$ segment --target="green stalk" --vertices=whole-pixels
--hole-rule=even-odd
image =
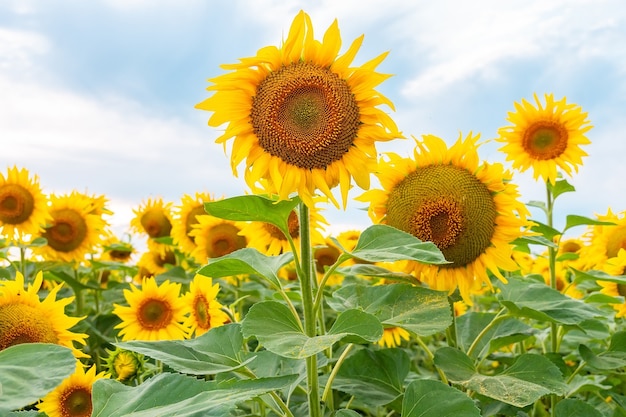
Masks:
[[[447,341],[449,346],[456,348],[458,345],[456,326],[456,316],[454,308],[454,302],[450,296],[448,299],[452,314],[452,322],[450,326],[446,330]]]
[[[484,327],[474,340],[471,345],[467,350],[466,354],[471,357],[471,356],[478,345],[478,343],[494,326],[498,324],[502,321],[510,317],[510,315],[506,314],[501,315],[504,311],[504,309],[501,309],[487,326]]]
[[[317,336],[316,316],[314,308],[313,295],[313,281],[316,277],[314,269],[310,232],[310,224],[309,209],[304,203],[300,203],[299,208],[300,213],[299,218],[300,229],[301,261],[301,267],[298,275],[300,281],[303,309],[305,332],[309,337],[313,337]],[[307,381],[309,413],[310,417],[321,417],[320,397],[316,354],[306,358]]]
[[[557,290],[556,270],[556,258],[557,252],[555,248],[550,246],[548,249],[549,267],[550,281],[550,287],[555,290]],[[553,228],[553,212],[554,200],[549,183],[546,183],[547,199],[546,213],[547,217],[547,223],[549,227]],[[551,338],[551,352],[558,352],[558,327],[556,323],[551,323],[551,330],[550,334]],[[550,398],[551,406],[551,416],[555,417],[556,410],[555,410],[558,399],[556,394],[551,394]]]

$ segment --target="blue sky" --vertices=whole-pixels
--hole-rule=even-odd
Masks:
[[[387,50],[391,53],[378,69],[395,75],[379,87],[396,105],[395,120],[405,135],[437,134],[451,144],[460,133],[480,132],[483,139],[494,138],[515,101],[550,92],[582,106],[594,126],[588,135],[593,144],[585,148],[589,155],[579,173],[570,180],[578,192],[563,196],[556,205],[556,216],[605,214],[609,206],[617,213],[626,209],[624,154],[626,150],[626,13],[622,0],[478,1],[334,0],[304,1],[253,0],[115,0],[71,1],[4,0],[0,5],[0,170],[16,165],[37,174],[46,193],[64,193],[73,190],[106,195],[115,214],[112,222],[118,231],[124,231],[136,207],[149,197],[160,197],[177,205],[183,195],[205,190],[219,197],[241,195],[247,190],[242,178],[232,178],[228,158],[214,141],[220,132],[205,125],[209,114],[195,109],[194,105],[208,96],[206,79],[223,73],[218,65],[249,56],[265,45],[279,44],[300,8],[311,15],[318,40],[335,17],[339,20],[344,47],[363,32],[366,38],[355,62],[362,63]],[[346,213],[331,207],[324,213],[335,231],[370,225],[363,204],[352,201]],[[525,201],[544,199],[545,188],[528,173],[514,175]],[[411,139],[380,145],[379,152],[393,151],[408,156],[414,148]],[[505,162],[496,144],[487,144],[479,150],[482,158],[492,162]]]

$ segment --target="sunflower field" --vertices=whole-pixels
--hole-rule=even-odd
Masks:
[[[221,67],[225,72],[209,80],[208,97],[195,108],[209,112],[208,125],[222,132],[216,141],[228,150],[234,175],[243,176],[250,194],[219,198],[201,191],[172,202],[152,197],[137,203],[125,236],[113,233],[107,196],[73,192],[63,195],[47,194],[36,173],[13,165],[0,173],[0,417],[170,416],[339,417],[626,417],[626,212],[587,217],[559,212],[559,196],[576,191],[571,182],[583,160],[591,124],[581,107],[549,93],[515,103],[496,139],[510,167],[480,158],[481,135],[461,134],[453,143],[432,135],[406,138],[388,113],[394,104],[375,89],[390,76],[376,71],[386,52],[356,67],[353,63],[364,37],[356,38],[341,55],[341,37],[336,20],[317,41],[309,15],[299,12],[280,46],[263,46],[255,55]],[[323,211],[350,207],[348,192],[356,186],[363,191],[355,200],[367,204],[372,226],[328,235]],[[545,192],[545,201],[522,202],[512,172],[530,170]],[[376,141],[410,140],[416,145],[412,156],[376,152]],[[543,216],[532,218],[530,208]]]

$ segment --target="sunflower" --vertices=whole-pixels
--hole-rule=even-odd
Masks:
[[[97,380],[103,378],[108,378],[109,376],[103,372],[97,374],[95,365],[85,371],[82,364],[78,363],[76,367],[76,371],[62,382],[59,386],[45,396],[42,401],[36,406],[40,411],[45,412],[48,417],[87,417],[91,416],[92,410],[92,398],[91,396],[93,383]]]
[[[388,160],[382,162],[378,176],[383,189],[367,191],[357,200],[370,202],[368,213],[374,222],[383,223],[412,234],[421,240],[434,242],[450,263],[441,265],[430,265],[409,261],[410,271],[433,289],[453,291],[458,287],[465,302],[471,305],[470,294],[485,284],[491,286],[487,269],[504,282],[507,281],[498,269],[513,270],[519,269],[512,257],[512,241],[521,236],[528,212],[525,206],[518,201],[519,194],[516,186],[510,183],[510,173],[504,170],[501,164],[491,164],[479,161],[477,150],[479,137],[469,134],[464,141],[461,135],[456,143],[448,149],[443,139],[430,135],[424,136],[422,141],[417,140],[413,159],[401,157],[392,153],[387,154]]]
[[[397,347],[401,345],[403,340],[407,341],[410,340],[410,333],[406,330],[402,328],[398,327],[387,327],[383,329],[383,334],[381,338],[377,343],[381,346],[389,348]]]
[[[86,254],[94,253],[98,245],[102,242],[103,236],[107,235],[106,223],[99,214],[92,214],[92,199],[75,191],[69,194],[59,196],[51,195],[49,211],[52,219],[41,234],[47,241],[47,245],[34,248],[35,252],[50,260],[58,260],[68,262],[83,261]]]
[[[578,166],[582,164],[582,157],[588,155],[579,146],[590,144],[589,140],[585,135],[592,127],[587,119],[587,113],[582,111],[581,107],[575,104],[567,103],[565,97],[555,102],[553,94],[545,94],[545,108],[535,93],[536,107],[531,103],[523,99],[521,103],[515,103],[516,112],[508,112],[508,119],[513,125],[500,128],[498,141],[506,144],[500,150],[507,154],[507,160],[512,162],[512,167],[523,172],[532,167],[535,180],[542,176],[544,181],[555,184],[557,176],[557,167],[571,176],[573,170],[577,172]]]
[[[232,71],[209,80],[214,84],[207,89],[214,92],[212,96],[198,104],[196,108],[213,112],[207,124],[215,127],[228,123],[225,132],[217,139],[217,143],[225,144],[233,137],[231,163],[235,176],[237,166],[245,159],[245,180],[254,192],[276,193],[281,200],[289,198],[290,193],[298,192],[304,203],[312,207],[315,190],[319,190],[338,205],[330,190],[339,184],[345,208],[352,178],[360,188],[369,189],[370,174],[376,167],[375,141],[388,141],[402,136],[392,119],[376,106],[385,105],[393,110],[392,102],[374,89],[389,76],[374,71],[388,53],[382,54],[359,67],[350,66],[362,43],[363,35],[356,39],[345,54],[337,56],[342,43],[337,20],[328,28],[321,42],[314,39],[313,28],[310,17],[302,11],[294,19],[286,39],[281,47],[270,46],[260,49],[255,57],[241,59],[237,64],[223,65],[224,69]]]
[[[199,264],[205,264],[209,259],[224,256],[235,251],[247,247],[247,238],[240,233],[245,223],[232,221],[218,218],[208,215],[203,215],[197,216],[198,223],[192,226],[193,230],[190,233],[196,243],[196,247],[191,254]]]
[[[44,225],[50,220],[47,207],[47,200],[39,185],[39,178],[35,175],[31,176],[25,168],[19,169],[15,167],[9,168],[6,177],[0,172],[0,233],[12,240],[18,235],[20,239],[25,235],[35,235],[39,233]]]
[[[213,284],[212,279],[198,274],[196,274],[190,285],[190,289],[183,297],[184,302],[189,308],[191,312],[185,322],[185,326],[189,328],[189,338],[195,333],[195,336],[199,336],[205,333],[212,328],[221,326],[230,321],[229,316],[222,310],[223,306],[216,299],[218,293],[220,289],[219,284]]]
[[[144,278],[140,289],[131,283],[131,290],[124,290],[124,296],[129,305],[125,306],[115,304],[113,312],[123,321],[114,328],[120,329],[119,334],[123,341],[132,340],[170,340],[183,339],[189,331],[182,323],[188,310],[179,296],[181,285],[177,283],[170,283],[168,279],[158,286],[154,278]]]
[[[106,367],[112,377],[119,381],[128,381],[135,378],[143,373],[144,369],[144,355],[117,347],[112,351],[107,350],[109,355],[105,362]]]
[[[616,257],[621,249],[626,249],[626,210],[615,215],[609,207],[606,215],[596,215],[598,221],[614,223],[613,225],[596,225],[589,227],[583,238],[589,243],[583,246],[580,251],[580,258],[585,269],[601,269],[608,259]]]
[[[38,293],[43,281],[43,272],[38,272],[33,283],[24,290],[24,277],[20,272],[16,272],[15,281],[0,281],[0,350],[22,343],[52,343],[67,347],[72,349],[76,357],[89,357],[75,347],[74,343],[84,345],[87,335],[69,331],[83,318],[70,317],[65,314],[65,307],[74,301],[74,297],[69,297],[56,300],[56,296],[62,285],[54,286],[43,301],[40,300]]]
[[[165,245],[161,251],[150,250],[142,254],[137,264],[140,268],[144,268],[152,277],[163,273],[167,271],[167,265],[176,265],[177,261],[175,252]]]
[[[167,245],[154,239],[169,237],[171,233],[172,225],[172,203],[168,202],[164,202],[162,198],[150,198],[145,201],[137,208],[132,210],[136,217],[132,218],[130,224],[132,229],[139,234],[146,234],[148,237],[148,245],[150,250],[159,251],[165,251]]]
[[[193,225],[198,223],[197,216],[203,215],[207,215],[204,206],[204,202],[209,202],[214,200],[208,193],[196,193],[194,198],[187,194],[183,195],[180,206],[176,207],[176,211],[172,226],[171,233],[174,244],[179,245],[182,251],[187,254],[191,254],[195,250],[197,246],[193,238],[190,233],[193,229]]]
[[[248,239],[248,247],[252,247],[269,256],[273,256],[290,251],[292,249],[286,235],[277,227],[269,223],[255,221],[244,224],[240,234]],[[309,206],[309,214],[311,241],[312,245],[316,245],[323,244],[324,240],[322,233],[323,225],[328,224],[315,206]],[[289,234],[296,248],[299,249],[300,226],[297,213],[294,209],[290,214],[288,218],[288,226]]]
[[[621,284],[616,282],[602,281],[600,280],[596,282],[603,288],[599,291],[602,293],[614,297],[619,297],[626,300],[626,284]],[[626,317],[626,301],[619,303],[611,303],[612,307],[617,311],[616,316],[618,318],[622,317]],[[620,252],[621,254],[619,263],[622,268],[622,273],[625,265],[626,267],[626,251],[622,250]]]

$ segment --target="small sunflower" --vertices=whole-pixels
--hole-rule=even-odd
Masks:
[[[287,237],[279,228],[271,224],[262,222],[255,221],[245,224],[242,228],[241,235],[246,237],[248,241],[248,247],[252,247],[269,256],[275,256],[292,250]],[[323,226],[328,224],[315,206],[310,206],[309,211],[311,242],[313,246],[324,243],[324,239],[322,234]],[[300,226],[297,212],[293,210],[288,217],[288,226],[289,234],[297,249],[299,248]]]
[[[86,255],[95,252],[98,245],[102,243],[103,236],[107,235],[106,223],[101,215],[91,212],[92,199],[75,191],[69,194],[59,196],[51,195],[49,211],[52,219],[41,234],[47,241],[47,245],[35,248],[33,250],[48,260],[58,260],[66,262],[80,262],[84,260]]]
[[[608,259],[616,257],[621,249],[626,249],[626,210],[616,215],[612,212],[611,208],[608,208],[607,215],[596,215],[599,221],[615,223],[612,225],[595,225],[590,227],[586,232],[584,237],[588,243],[581,248],[580,253],[580,259],[585,269],[602,269],[605,263]]]
[[[164,246],[161,251],[150,250],[142,254],[136,265],[144,269],[149,272],[149,275],[154,276],[161,274],[167,271],[167,265],[176,265],[177,261],[175,253],[171,248]]]
[[[199,264],[203,264],[207,263],[209,259],[224,256],[235,251],[247,247],[247,238],[240,233],[245,223],[232,221],[218,218],[208,215],[203,215],[197,216],[198,223],[193,225],[193,230],[189,233],[194,239],[197,246],[191,254]]]
[[[146,234],[148,237],[148,245],[150,250],[159,251],[165,251],[167,245],[163,243],[153,240],[170,236],[172,227],[172,203],[168,202],[164,202],[162,198],[150,198],[145,201],[137,208],[132,210],[136,217],[131,219],[130,225],[133,230],[140,234]]]
[[[95,366],[90,367],[86,372],[81,364],[77,362],[76,371],[62,382],[59,386],[49,393],[43,398],[42,402],[37,405],[38,409],[43,412],[49,417],[89,417],[92,413],[92,398],[91,396],[93,383],[97,380],[103,378],[108,378],[109,376],[103,372],[97,374]]]
[[[181,285],[177,283],[170,283],[168,279],[159,286],[153,278],[144,278],[140,289],[131,283],[131,290],[124,290],[124,295],[129,306],[115,305],[113,312],[123,321],[114,328],[120,329],[119,334],[123,341],[132,340],[170,340],[183,339],[189,330],[182,324],[187,310],[185,304],[179,296]]]
[[[45,299],[41,302],[38,293],[43,281],[43,272],[38,272],[33,283],[24,288],[24,276],[18,271],[14,281],[0,281],[0,350],[22,343],[52,343],[67,347],[72,349],[76,357],[89,357],[74,346],[74,342],[84,346],[87,335],[69,331],[83,318],[70,317],[65,314],[65,307],[74,301],[74,297],[69,297],[56,300],[56,296],[61,287],[61,284],[52,288]]]
[[[410,333],[406,330],[402,328],[398,327],[387,327],[383,329],[383,335],[377,343],[381,346],[389,348],[397,347],[401,345],[402,341],[406,341],[410,340]]]
[[[587,119],[587,113],[582,111],[581,107],[575,104],[567,103],[565,97],[555,102],[553,94],[545,94],[545,107],[535,93],[536,107],[531,103],[523,99],[521,103],[515,103],[516,112],[508,112],[508,119],[513,125],[500,128],[498,141],[506,144],[500,150],[507,154],[507,160],[512,162],[512,167],[523,172],[532,167],[535,180],[542,176],[544,181],[555,184],[557,176],[557,167],[571,176],[573,170],[577,172],[578,166],[582,164],[582,157],[588,155],[579,146],[590,144],[589,140],[585,135],[592,127]]]
[[[179,245],[182,251],[187,254],[191,254],[195,250],[197,246],[193,238],[190,234],[193,229],[193,225],[198,224],[197,216],[203,215],[207,215],[204,206],[205,202],[213,201],[213,198],[207,193],[196,193],[194,197],[186,194],[182,197],[180,206],[176,207],[176,211],[172,225],[171,234],[174,244]]]
[[[221,326],[230,321],[229,316],[222,310],[223,306],[217,301],[217,295],[220,290],[219,284],[213,284],[212,279],[198,274],[196,274],[190,285],[189,292],[183,296],[183,300],[190,310],[190,314],[185,321],[185,326],[189,328],[189,334],[190,338],[194,333],[196,337],[202,335],[212,328]]]
[[[199,109],[213,112],[207,124],[217,127],[227,123],[225,132],[217,139],[217,143],[225,144],[233,137],[231,163],[235,176],[237,166],[245,159],[245,180],[254,192],[276,193],[281,200],[288,199],[291,193],[298,192],[304,203],[312,207],[316,188],[338,205],[330,189],[339,185],[345,208],[352,179],[364,190],[370,187],[370,174],[376,167],[375,141],[388,141],[401,136],[393,120],[377,106],[385,105],[393,109],[392,102],[374,89],[389,76],[374,71],[388,53],[382,54],[359,67],[350,66],[362,43],[363,36],[356,39],[344,55],[337,56],[341,45],[341,39],[337,20],[328,28],[321,42],[314,39],[313,28],[310,17],[302,11],[294,19],[286,39],[281,47],[270,46],[260,49],[255,57],[241,59],[240,63],[221,66],[230,72],[212,79],[208,91],[214,91],[212,96],[195,106]]]
[[[433,241],[451,264],[430,265],[409,261],[410,268],[420,280],[427,283],[432,289],[453,291],[458,287],[464,300],[471,305],[470,294],[485,284],[491,286],[487,270],[506,282],[499,269],[514,270],[519,269],[512,257],[512,241],[522,235],[522,228],[526,226],[527,209],[519,200],[518,188],[509,182],[510,174],[499,164],[480,163],[477,152],[477,137],[470,134],[464,141],[462,135],[449,150],[443,140],[431,135],[425,135],[422,141],[417,140],[413,159],[401,157],[392,153],[387,155],[388,161],[381,162],[379,177],[383,189],[366,191],[358,200],[370,202],[369,213],[374,222],[383,223],[412,234],[423,241]]]
[[[21,238],[25,235],[37,235],[50,219],[48,212],[46,196],[42,193],[37,175],[30,176],[29,171],[24,168],[20,169],[15,167],[9,168],[6,177],[0,172],[0,233],[10,239]]]
[[[106,367],[109,371],[111,376],[112,377],[119,381],[128,381],[133,379],[140,375],[144,370],[144,357],[142,354],[116,347],[113,351],[107,351],[109,355],[105,362]]]

